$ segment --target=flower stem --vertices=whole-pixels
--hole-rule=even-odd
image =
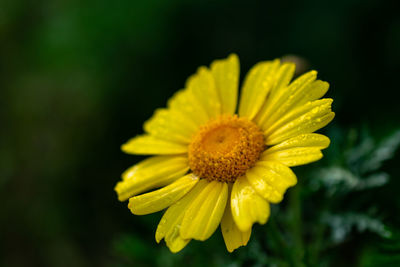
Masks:
[[[302,237],[302,233],[301,202],[300,196],[301,188],[301,184],[299,183],[293,188],[289,191],[290,195],[289,196],[289,206],[291,217],[289,224],[293,240],[293,254],[294,254],[298,264],[295,266],[304,266],[303,262],[304,256],[304,245]]]
[[[269,225],[270,229],[269,233],[271,237],[277,245],[279,249],[280,252],[283,252],[283,255],[290,265],[290,266],[299,267],[303,267],[305,266],[297,256],[294,252],[295,252],[292,247],[288,246],[288,242],[285,239],[275,220],[274,216],[272,216],[269,221]]]

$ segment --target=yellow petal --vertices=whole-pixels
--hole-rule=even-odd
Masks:
[[[307,102],[309,100],[304,97],[304,92],[307,87],[314,82],[317,76],[317,71],[311,71],[304,74],[291,83],[288,87],[282,88],[278,91],[274,97],[270,99],[269,103],[266,103],[267,107],[263,115],[263,120],[258,121],[262,129],[268,128],[269,124],[275,121],[279,118],[285,114],[294,107],[294,105]]]
[[[236,54],[231,54],[227,59],[221,60],[215,60],[211,65],[211,71],[214,77],[217,91],[218,91],[219,98],[221,101],[222,114],[234,114],[236,109],[237,101],[238,90],[239,70],[240,72],[239,64],[239,60]]]
[[[278,162],[268,161],[258,161],[255,166],[246,172],[246,177],[248,181],[251,185],[257,192],[260,195],[267,200],[272,203],[276,203],[280,202],[283,198],[283,196],[288,187],[295,185],[297,183],[297,179],[294,173],[286,166]]]
[[[243,232],[239,230],[234,221],[232,215],[230,201],[227,201],[227,203],[224,214],[222,218],[221,225],[221,230],[225,243],[226,247],[229,252],[232,252],[239,247],[246,246],[250,238],[251,234],[251,228],[247,231]]]
[[[208,182],[205,180],[200,180],[189,193],[185,195],[182,199],[170,206],[164,214],[158,226],[156,231],[155,238],[158,243],[164,238],[169,249],[173,252],[177,252],[184,248],[188,243],[191,239],[185,239],[180,236],[180,231],[182,220],[187,208],[202,190],[207,186]]]
[[[190,90],[184,89],[175,93],[168,101],[167,105],[169,109],[177,113],[184,117],[186,121],[190,121],[190,122],[198,127],[198,126],[202,125],[208,121],[208,115],[206,111],[202,107],[195,97],[193,95]]]
[[[214,181],[213,181],[208,183],[208,184],[190,205],[187,210],[183,219],[180,231],[182,238],[186,239],[190,238],[203,241],[209,238],[217,228],[221,221],[226,205],[228,194],[228,184]]]
[[[199,179],[196,175],[192,174],[188,174],[169,185],[158,190],[137,196],[130,198],[128,207],[133,214],[139,215],[143,215],[153,213],[164,209],[174,203],[180,199],[197,183]]]
[[[303,147],[314,147],[319,149],[323,149],[328,147],[330,143],[330,142],[329,138],[323,135],[314,133],[310,133],[308,134],[302,134],[287,140],[279,144],[269,148],[264,152],[264,154],[268,154],[274,152],[281,151],[294,148]]]
[[[279,91],[284,90],[289,84],[292,79],[293,76],[295,71],[295,65],[294,63],[286,62],[281,65],[278,70],[276,74],[276,82],[271,90],[270,97],[269,97],[271,100],[275,98]]]
[[[179,143],[188,144],[193,134],[198,128],[192,121],[185,117],[180,113],[173,110],[163,109],[157,109],[154,114],[149,120],[145,122],[144,126],[144,130],[152,136],[163,140],[170,141],[174,143]]]
[[[318,99],[324,96],[328,90],[329,88],[329,83],[324,81],[318,80],[317,80],[313,82],[304,90],[300,93],[303,94],[299,97],[303,100],[296,103],[297,106],[301,105],[304,103]]]
[[[257,113],[260,109],[266,99],[267,95],[272,87],[276,81],[276,73],[278,69],[280,64],[279,60],[273,60],[275,61],[270,61],[258,63],[252,68],[247,76],[246,76],[243,87],[241,92],[241,96],[239,106],[239,115],[246,117],[250,120],[254,118]]]
[[[329,138],[323,135],[317,134],[304,134],[291,138],[283,142],[268,149],[262,154],[261,159],[263,161],[277,161],[282,163],[288,166],[296,166],[306,164],[318,160],[323,156],[320,150],[329,146],[330,142]]]
[[[233,218],[236,224],[240,231],[245,232],[250,230],[253,224],[253,223],[257,222],[261,224],[265,224],[270,214],[270,208],[268,202],[259,195],[257,193],[249,183],[244,176],[237,179],[234,184],[232,189],[231,198],[231,209]]]
[[[319,81],[314,81],[316,78],[316,72],[310,71],[297,79],[290,85],[288,89],[288,93],[283,96],[287,99],[279,107],[274,114],[270,114],[269,119],[273,122],[286,114],[295,108],[303,105],[308,102],[315,100],[321,97],[328,90],[329,84],[325,82]]]
[[[286,92],[287,87],[293,76],[295,71],[295,64],[291,63],[285,63],[281,65],[276,73],[276,81],[270,91],[270,93],[258,113],[255,119],[258,125],[262,125],[262,123],[267,119],[267,115],[269,115],[273,109],[277,108],[277,103],[280,99],[280,94],[281,96],[285,90]]]
[[[300,107],[292,111],[294,113],[285,115],[291,118],[298,117],[288,122],[281,127],[275,130],[269,135],[266,136],[266,145],[274,145],[279,143],[283,141],[301,134],[311,133],[325,126],[334,118],[334,114],[331,110],[331,100],[327,101],[327,102],[317,106],[309,109],[309,105],[304,105],[304,107]]]
[[[193,95],[198,101],[203,108],[208,113],[209,119],[217,117],[221,114],[221,104],[216,87],[213,75],[211,73],[206,67],[200,67],[197,72],[197,73],[193,75],[187,80],[186,87]]]
[[[183,249],[191,240],[192,239],[183,239],[180,235],[179,229],[180,227],[178,224],[174,226],[165,238],[165,243],[172,253],[176,253]]]
[[[148,135],[141,135],[133,138],[121,146],[122,151],[129,154],[150,155],[163,155],[182,154],[187,152],[188,146],[184,144],[163,140],[149,135]]]
[[[312,101],[297,107],[283,115],[275,121],[271,123],[270,124],[266,129],[264,126],[264,133],[266,136],[270,135],[275,131],[280,128],[286,125],[290,122],[300,117],[305,114],[309,113],[312,109],[314,112],[318,109],[322,110],[326,110],[330,109],[332,104],[333,100],[329,98],[324,98],[326,99],[323,99]]]
[[[116,184],[115,191],[117,192],[119,200],[123,201],[137,194],[159,187],[164,186],[183,176],[189,169],[187,157],[181,156],[155,156],[147,159],[133,166],[125,171],[122,175],[123,181]]]

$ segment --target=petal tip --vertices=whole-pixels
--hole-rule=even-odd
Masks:
[[[118,199],[118,201],[123,202],[128,199],[125,196],[124,198],[123,191],[123,182],[121,181],[122,182],[118,182],[114,188],[115,193],[116,192]]]
[[[228,60],[230,61],[234,61],[239,62],[239,58],[237,54],[235,53],[231,53],[230,55],[229,53]]]

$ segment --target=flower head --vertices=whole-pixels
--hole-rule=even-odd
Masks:
[[[188,80],[184,89],[177,92],[168,102],[167,108],[158,109],[144,125],[145,134],[133,138],[122,146],[122,150],[127,153],[153,156],[127,169],[122,175],[122,180],[114,187],[121,202],[129,199],[129,208],[133,214],[141,215],[166,210],[156,230],[156,242],[164,239],[171,252],[178,252],[192,240],[207,240],[220,225],[228,252],[247,244],[251,234],[252,225],[257,222],[263,224],[267,222],[270,212],[270,203],[277,203],[281,201],[286,190],[297,183],[297,178],[289,167],[305,164],[318,160],[322,157],[321,151],[331,143],[327,137],[313,132],[323,127],[333,119],[334,114],[331,110],[332,99],[320,99],[328,90],[329,84],[316,79],[317,74],[314,70],[304,74],[291,82],[295,68],[293,63],[282,63],[278,60],[261,62],[254,66],[246,76],[241,92],[237,115],[239,64],[237,56],[233,54],[226,59],[214,61],[209,68],[201,67]]]

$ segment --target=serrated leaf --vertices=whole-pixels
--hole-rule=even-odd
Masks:
[[[356,175],[347,169],[341,167],[335,166],[321,169],[313,174],[313,178],[311,181],[311,187],[315,191],[322,187],[327,189],[327,195],[332,195],[338,193],[345,193],[353,191],[359,191],[375,187],[381,186],[387,183],[389,179],[389,175],[382,172],[373,174],[365,178],[362,178]]]
[[[400,129],[390,136],[385,139],[378,145],[374,149],[371,153],[369,157],[364,161],[360,168],[360,173],[364,173],[376,170],[382,166],[383,162],[393,157],[397,149],[400,145]]]
[[[390,238],[392,234],[388,229],[379,219],[373,218],[368,215],[360,213],[353,213],[337,214],[325,213],[322,217],[322,222],[325,223],[331,227],[331,238],[333,242],[337,244],[343,242],[347,238],[348,238],[352,231],[355,230],[359,233],[362,233],[368,231],[376,234],[384,238]]]
[[[347,158],[347,162],[349,166],[356,166],[360,163],[359,162],[364,160],[367,156],[371,154],[374,149],[375,145],[373,138],[368,135],[362,139],[360,144],[351,148],[350,150],[346,152],[345,157]]]

